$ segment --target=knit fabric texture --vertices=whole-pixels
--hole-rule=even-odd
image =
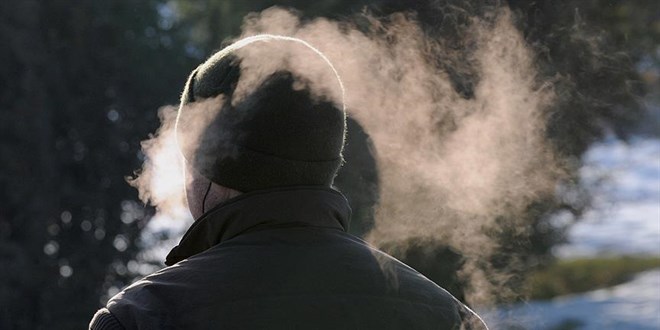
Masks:
[[[239,100],[234,100],[233,95],[241,76],[240,62],[236,56],[230,54],[218,59],[213,57],[201,65],[190,75],[182,97],[180,111],[185,111],[184,106],[222,94],[221,109],[201,135],[199,144],[192,154],[184,155],[201,174],[217,184],[243,192],[286,186],[307,185],[317,185],[330,186],[343,160],[342,155],[345,131],[345,114],[330,101],[312,95],[304,81],[286,71],[279,71],[266,77],[260,85]]]
[[[106,308],[102,308],[96,312],[91,321],[89,325],[89,330],[125,330],[125,328],[110,311]]]

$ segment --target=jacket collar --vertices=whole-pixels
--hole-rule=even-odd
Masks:
[[[196,220],[184,235],[179,245],[172,249],[166,258],[165,264],[169,266],[208,249],[213,246],[247,232],[271,228],[294,227],[314,227],[333,228],[347,231],[350,219],[351,210],[345,197],[337,191],[328,187],[316,186],[307,186],[303,187],[288,187],[250,192],[238,196],[216,206]]]

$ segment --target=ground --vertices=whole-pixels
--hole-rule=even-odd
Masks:
[[[568,244],[557,248],[556,253],[560,258],[592,257],[604,255],[660,255],[660,138],[634,138],[628,143],[611,138],[593,146],[585,156],[582,176],[593,195],[593,205],[580,222],[571,228]],[[628,329],[633,330],[660,329],[660,269],[639,273],[632,281],[613,287],[576,295],[559,297],[549,301],[535,301],[507,306],[501,306],[496,309],[482,312],[490,326],[495,329]]]

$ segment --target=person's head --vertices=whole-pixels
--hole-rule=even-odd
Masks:
[[[212,104],[220,109],[201,133],[195,148],[183,152],[188,164],[187,198],[192,215],[197,218],[218,203],[244,192],[291,186],[331,186],[337,172],[343,161],[342,154],[345,132],[345,113],[330,101],[313,93],[303,77],[298,77],[287,71],[279,71],[258,78],[259,83],[252,90],[235,97],[234,93],[241,80],[241,60],[232,53],[212,57],[192,72],[183,93],[179,115],[179,121],[187,115],[186,108],[201,101],[210,100],[217,101]],[[181,132],[185,127],[177,127]]]

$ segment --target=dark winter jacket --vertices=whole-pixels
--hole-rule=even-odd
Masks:
[[[342,194],[328,188],[312,187],[297,187],[251,192],[232,199],[214,208],[196,221],[168,257],[168,262],[174,264],[142,279],[115,296],[95,316],[90,325],[91,329],[458,329],[466,314],[464,307],[447,292],[411,268],[346,232],[351,210]]]

